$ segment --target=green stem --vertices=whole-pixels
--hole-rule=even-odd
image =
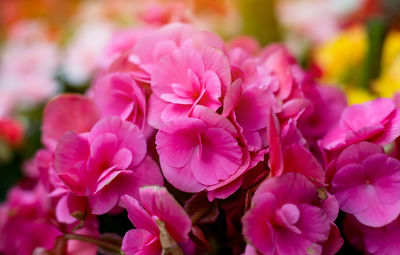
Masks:
[[[379,76],[381,69],[381,60],[384,43],[386,37],[387,31],[387,25],[384,19],[380,18],[376,18],[368,21],[367,24],[368,48],[367,57],[366,55],[364,69],[361,83],[364,88],[369,90],[371,81]]]
[[[125,254],[121,251],[120,247],[102,240],[88,236],[84,235],[72,234],[65,234],[64,237],[66,239],[71,239],[85,242],[94,244],[98,246],[99,247],[111,252],[115,252],[117,254],[121,254],[121,255]]]

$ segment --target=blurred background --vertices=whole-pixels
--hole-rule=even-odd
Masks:
[[[0,201],[2,201],[8,188],[20,180],[23,175],[34,179],[38,174],[31,166],[31,158],[40,146],[40,126],[43,107],[47,100],[60,93],[67,92],[83,93],[100,68],[106,64],[100,61],[112,57],[112,50],[107,46],[116,33],[122,33],[127,29],[140,26],[157,26],[176,21],[192,23],[200,29],[212,30],[229,42],[239,35],[254,37],[260,46],[275,42],[284,43],[307,71],[328,86],[338,86],[346,92],[349,104],[359,103],[379,96],[393,97],[400,88],[400,0],[394,0],[169,0],[35,0],[0,0]]]

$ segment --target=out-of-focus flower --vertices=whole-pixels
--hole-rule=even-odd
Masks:
[[[396,92],[400,91],[400,32],[396,31],[390,32],[385,41],[383,51],[381,66],[382,70],[380,75],[373,85],[374,91],[378,93],[378,95],[385,97],[392,97]]]
[[[24,128],[22,124],[18,120],[10,118],[0,118],[0,141],[2,141],[12,146],[16,146],[20,145],[24,137]]]
[[[164,187],[152,186],[141,188],[139,192],[140,196],[139,201],[131,197],[126,195],[122,197],[122,201],[128,212],[128,216],[130,220],[136,228],[129,231],[125,234],[122,245],[122,249],[127,255],[142,254],[146,255],[155,254],[159,254],[165,249],[171,252],[175,249],[181,249],[177,245],[188,241],[192,224],[191,220],[184,210],[169,192]]]
[[[41,250],[47,253],[55,247],[56,240],[66,232],[70,233],[85,234],[94,236],[98,236],[97,227],[97,223],[94,219],[83,228],[74,231],[74,226],[61,225],[54,217],[54,208],[42,185],[38,184],[31,190],[22,188],[17,186],[12,188],[8,193],[6,202],[0,205],[0,252],[6,255],[11,255],[15,254],[22,255],[30,255]],[[91,244],[73,240],[69,240],[65,247],[65,254],[69,254],[92,255],[96,254],[96,246]]]
[[[322,80],[327,83],[342,84],[347,85],[348,80],[355,70],[361,68],[366,52],[367,48],[365,30],[361,27],[353,27],[344,31],[335,38],[328,42],[316,48],[315,53],[315,62],[322,70]]]
[[[291,32],[295,32],[303,37],[305,36],[314,43],[322,43],[333,38],[340,32],[342,24],[346,21],[346,17],[353,12],[360,8],[364,0],[296,0],[287,0],[283,1],[277,1],[277,5],[278,17],[281,21]],[[318,25],[316,25],[315,21],[318,21]]]
[[[22,105],[30,105],[38,103],[48,98],[56,92],[58,84],[55,78],[56,71],[58,63],[58,49],[54,42],[48,39],[45,28],[39,24],[35,23],[22,23],[15,26],[10,38],[5,43],[1,50],[0,69],[0,116],[8,114],[16,108]]]
[[[73,39],[68,43],[65,56],[62,62],[62,69],[66,79],[73,85],[79,86],[84,84],[90,80],[94,74],[94,71],[99,67],[99,63],[105,49],[112,35],[112,24],[103,20],[93,20],[78,27],[80,28],[75,33]]]
[[[347,86],[349,87],[344,87],[343,89],[345,92],[349,105],[360,104],[376,99],[376,95],[373,94],[366,89],[358,87],[357,87]]]
[[[366,254],[366,253],[374,255],[385,254],[390,255],[394,255],[398,253],[400,241],[399,239],[400,233],[400,218],[398,218],[386,225],[381,227],[371,227],[364,225],[357,221],[355,217],[351,215],[346,215],[343,228],[344,228],[345,235],[349,242],[359,250]]]

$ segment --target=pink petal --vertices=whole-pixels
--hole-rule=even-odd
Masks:
[[[155,236],[158,236],[160,232],[156,224],[153,220],[150,214],[141,206],[137,200],[127,195],[125,195],[121,197],[121,198],[123,206],[127,208],[128,216],[130,220],[137,229],[142,229],[146,230]]]
[[[89,142],[93,143],[95,139],[99,136],[104,134],[111,133],[115,135],[118,139],[119,147],[128,149],[132,154],[132,159],[131,166],[138,165],[144,158],[147,150],[147,146],[146,141],[143,134],[137,126],[130,122],[123,121],[118,117],[107,117],[107,118],[100,120],[92,129],[89,136]]]
[[[149,125],[157,129],[160,129],[164,122],[161,118],[162,113],[165,108],[165,107],[169,104],[158,97],[154,94],[151,94],[148,102],[148,106],[149,108],[147,117]]]
[[[69,187],[74,192],[81,194],[85,194],[86,192],[87,180],[85,175],[86,171],[86,162],[89,156],[89,145],[87,141],[77,134],[71,131],[65,134],[60,140],[55,152],[54,166],[57,173],[60,177]]]
[[[208,128],[201,138],[201,144],[195,152],[191,162],[193,175],[199,183],[206,185],[216,185],[220,180],[224,180],[236,172],[242,163],[242,154],[237,142],[227,131],[217,128]]]
[[[282,173],[283,167],[283,157],[282,152],[281,137],[279,123],[275,115],[270,108],[269,112],[269,116],[267,124],[267,135],[269,147],[269,151],[270,157],[268,163],[269,167],[271,168],[271,172],[272,176],[278,176]]]
[[[200,120],[192,118],[187,118],[189,119],[175,121],[165,124],[159,131],[156,136],[157,151],[160,156],[160,160],[169,165],[173,167],[182,167],[188,163],[193,154],[195,147],[199,144],[198,137],[206,129],[206,125]]]
[[[195,178],[192,172],[191,166],[189,163],[182,167],[173,167],[167,164],[162,161],[160,161],[161,168],[164,176],[169,183],[170,183],[176,188],[182,191],[187,192],[195,193],[204,190],[206,186],[199,183]]]
[[[337,169],[339,169],[345,166],[345,165],[353,163],[358,164],[362,164],[363,161],[369,156],[376,154],[383,154],[384,152],[383,148],[373,143],[367,142],[360,142],[362,143],[355,144],[348,147],[342,151],[342,152],[337,159],[336,166]]]
[[[271,91],[267,89],[267,87],[260,86],[256,86],[248,87],[242,94],[236,107],[235,111],[238,123],[246,130],[256,130],[267,127],[269,109],[275,104],[275,99]]]
[[[114,207],[117,205],[119,197],[118,195],[118,191],[114,189],[101,189],[100,191],[88,197],[89,205],[90,209],[93,214],[98,215],[104,214],[108,212]]]
[[[297,144],[293,144],[290,146],[285,147],[283,154],[284,158],[284,172],[296,172],[300,173],[314,181],[316,181],[320,183],[324,183],[325,173],[322,167],[315,157],[311,153],[311,152],[302,146]]]
[[[174,198],[166,189],[165,187],[153,186],[148,186],[140,189],[140,193],[141,201],[143,205],[150,214],[157,216],[160,220],[164,222],[169,233],[177,242],[184,242],[188,240],[188,235],[190,231],[192,224],[191,220],[184,210]]]
[[[202,105],[198,105],[196,106],[195,106],[191,114],[192,117],[197,118],[203,121],[210,127],[220,128],[225,130],[232,134],[235,137],[239,136],[238,135],[237,131],[234,125],[226,118],[218,114],[214,111],[207,107],[201,106]]]
[[[52,150],[54,150],[58,141],[65,132],[72,130],[78,133],[86,132],[90,130],[100,117],[100,114],[93,101],[81,95],[75,94],[64,94],[50,101],[46,106],[44,110],[42,130],[43,133],[42,138],[42,142]]]
[[[340,207],[343,211],[350,213],[358,213],[364,210],[368,207],[369,199],[367,194],[365,182],[366,180],[363,167],[357,164],[349,164],[339,170],[335,175],[332,181],[332,192],[338,200]]]
[[[160,241],[158,237],[143,229],[132,229],[127,232],[123,238],[121,250],[127,255],[145,254],[146,255],[159,255],[162,249]]]
[[[242,91],[243,81],[240,79],[236,79],[229,87],[227,92],[224,98],[223,105],[223,110],[222,115],[225,117],[229,116],[231,112],[235,109],[240,97],[242,93]]]
[[[275,238],[273,228],[268,221],[269,217],[268,213],[276,206],[276,198],[273,194],[269,193],[265,193],[253,198],[253,209],[246,212],[242,219],[243,229],[243,233],[247,240],[255,246],[259,250],[265,254],[274,254],[275,248]]]
[[[163,177],[159,168],[157,164],[150,156],[146,156],[146,158],[137,166],[128,173],[126,173],[117,180],[116,187],[121,195],[126,194],[136,199],[139,199],[139,188],[148,185],[157,185],[162,186],[164,183]]]

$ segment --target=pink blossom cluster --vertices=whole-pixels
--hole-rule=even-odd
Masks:
[[[242,37],[227,43],[211,32],[199,31],[187,24],[173,23],[150,31],[129,30],[118,35],[132,40],[112,40],[113,58],[96,77],[85,95],[63,94],[48,102],[44,110],[42,133],[43,148],[37,152],[33,165],[38,177],[28,190],[12,189],[0,212],[0,251],[6,254],[17,254],[15,250],[24,249],[26,255],[33,251],[63,249],[67,252],[83,243],[68,238],[81,236],[80,231],[94,239],[99,237],[97,218],[104,214],[116,214],[126,210],[134,227],[125,234],[119,246],[125,254],[202,254],[220,248],[211,228],[219,222],[223,223],[225,241],[230,239],[229,248],[233,254],[273,254],[277,255],[336,254],[344,242],[335,222],[340,210],[346,214],[352,227],[346,234],[351,243],[371,254],[396,254],[398,244],[396,234],[399,230],[400,196],[400,167],[397,138],[400,134],[400,118],[397,101],[382,98],[360,105],[347,106],[344,95],[336,88],[318,84],[309,73],[305,72],[282,45],[271,45],[262,49],[252,38]],[[50,234],[29,239],[32,232],[44,229]],[[96,254],[90,247],[80,249],[80,254]],[[104,239],[100,238],[97,244],[103,249]],[[28,232],[20,232],[20,225]]]

